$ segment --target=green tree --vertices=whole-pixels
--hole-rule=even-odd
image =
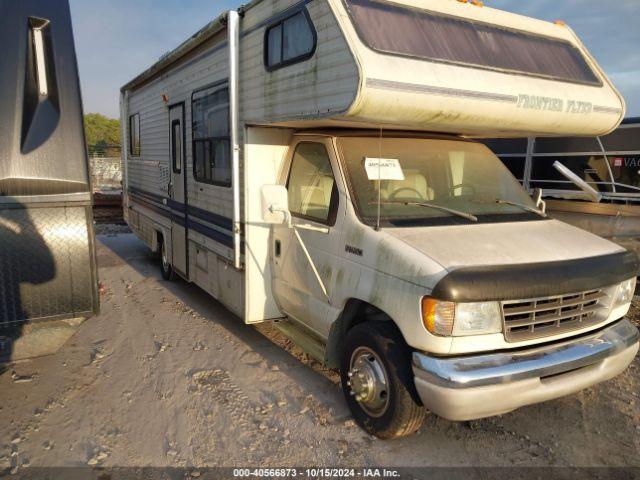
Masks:
[[[84,120],[86,139],[87,145],[120,145],[120,121],[117,119],[110,119],[99,113],[89,113],[84,116]]]

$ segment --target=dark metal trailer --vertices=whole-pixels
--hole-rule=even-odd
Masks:
[[[16,337],[27,322],[86,317],[99,312],[99,302],[91,200],[90,173],[84,138],[82,106],[68,0],[0,0],[0,103],[2,110],[0,117],[0,337]]]
[[[541,187],[549,213],[556,218],[612,240],[627,248],[640,254],[640,118],[626,118],[619,127],[609,134],[601,137],[553,137],[494,139],[484,141],[529,191]],[[587,199],[579,187],[561,174],[553,165],[557,160],[598,192],[601,198],[600,203]]]

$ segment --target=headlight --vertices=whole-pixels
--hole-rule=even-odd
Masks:
[[[483,334],[498,333],[502,331],[502,321],[500,307],[498,302],[483,302],[481,303],[461,303],[456,305],[456,309],[453,332],[453,336],[476,335]]]
[[[614,308],[628,304],[633,300],[636,284],[636,278],[634,277],[630,279],[623,282],[619,285],[614,298],[613,306]]]
[[[500,333],[502,329],[502,320],[499,302],[462,303],[444,302],[425,296],[422,300],[422,312],[423,322],[428,331],[438,336],[461,336]]]

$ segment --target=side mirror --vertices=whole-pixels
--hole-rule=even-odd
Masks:
[[[271,224],[280,224],[285,223],[289,224],[291,217],[288,206],[288,192],[285,186],[278,185],[264,185],[261,190],[261,210],[263,223]]]
[[[540,188],[535,188],[532,197],[536,205],[536,209],[537,207],[542,213],[546,213],[546,204],[542,199],[543,194],[543,190]]]

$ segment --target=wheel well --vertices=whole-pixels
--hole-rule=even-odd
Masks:
[[[156,230],[154,239],[154,244],[152,250],[156,253],[160,253],[160,246],[164,241],[164,237],[163,233],[159,230]]]
[[[371,321],[386,321],[395,324],[390,316],[383,311],[368,302],[358,299],[349,299],[346,304],[341,314],[332,326],[327,343],[325,353],[325,364],[330,368],[337,368],[340,363],[340,358],[343,346],[344,339],[348,331],[357,325]]]

